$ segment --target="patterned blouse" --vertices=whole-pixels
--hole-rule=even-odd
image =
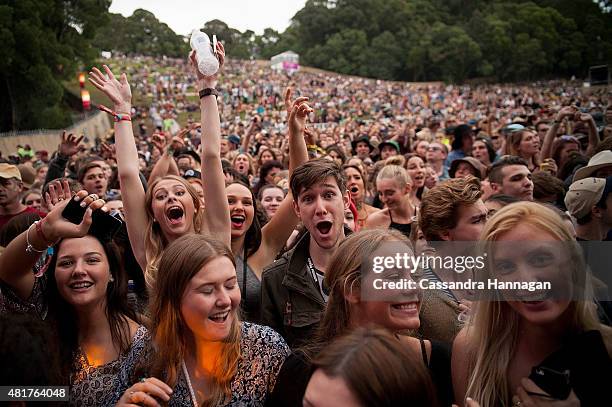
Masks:
[[[241,357],[238,363],[236,374],[231,383],[232,396],[230,401],[222,406],[263,406],[267,396],[272,390],[276,382],[276,378],[285,359],[290,353],[290,349],[280,335],[271,328],[242,321],[240,347]],[[179,378],[168,407],[193,407],[194,405],[186,379],[181,368]]]
[[[150,340],[149,332],[144,326],[140,326],[133,337],[130,349],[117,359],[104,365],[97,366],[90,365],[85,354],[79,349],[75,354],[73,362],[73,374],[71,378],[71,384],[70,404],[74,406],[114,406],[118,401],[120,397],[130,386],[130,380],[135,366],[143,354],[143,350]]]
[[[114,406],[124,392],[129,386],[131,376],[136,363],[141,357],[146,344],[150,342],[150,334],[144,326],[140,326],[133,337],[130,349],[116,360],[101,366],[91,366],[85,355],[80,349],[75,353],[73,361],[73,372],[71,378],[71,385],[70,404],[74,406]],[[26,301],[22,299],[14,293],[10,286],[0,281],[0,316],[4,313],[22,313],[37,316],[42,320],[46,319],[48,312],[48,306],[46,294],[47,280],[46,273],[42,277],[36,278],[32,293]]]

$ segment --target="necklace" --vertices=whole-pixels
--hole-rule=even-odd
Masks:
[[[183,373],[184,373],[190,393],[193,404],[194,407],[198,407],[197,400],[195,394],[186,365],[184,360],[183,358],[182,365]]]

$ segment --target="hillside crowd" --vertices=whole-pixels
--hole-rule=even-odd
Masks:
[[[388,82],[306,69],[290,74],[255,61],[225,60],[222,44],[216,49],[222,69],[211,77],[197,71],[195,53],[185,60],[121,57],[89,73],[89,83],[107,96],[114,129],[87,147],[80,136],[61,132],[57,152],[38,150],[35,143],[0,153],[0,380],[7,385],[69,385],[71,406],[452,406],[602,406],[610,403],[607,386],[612,382],[611,254],[612,224],[612,111],[609,88],[584,88],[573,82],[548,82],[514,85],[456,85]],[[455,259],[481,247],[490,248],[481,271],[436,263],[411,270],[395,265],[378,274],[371,266],[378,256],[447,257]],[[511,289],[469,290],[462,284],[478,278],[518,283]],[[552,282],[552,290],[516,288],[526,283]]]

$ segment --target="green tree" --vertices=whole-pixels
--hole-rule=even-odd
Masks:
[[[94,40],[95,44],[102,49],[110,51],[116,51],[127,54],[141,54],[155,56],[184,57],[188,51],[188,46],[182,36],[178,35],[166,24],[159,21],[151,12],[141,9],[136,9],[132,15],[126,18],[118,14],[110,14],[111,23],[104,29],[99,31]]]
[[[97,53],[91,42],[97,28],[107,23],[110,0],[66,0],[62,1],[42,0],[25,0],[13,1],[1,0],[0,5],[0,51],[2,58],[0,65],[0,92],[3,96],[0,100],[0,131],[47,127],[56,128],[68,125],[70,118],[62,103],[64,92],[61,81],[73,76],[80,64],[90,64]]]

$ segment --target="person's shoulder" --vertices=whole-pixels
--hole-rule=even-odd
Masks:
[[[366,211],[367,214],[370,215],[375,213],[381,210],[381,209],[375,207],[367,204],[363,204],[365,205],[363,206]]]
[[[385,209],[380,209],[373,212],[369,215],[366,221],[366,227],[371,227],[386,226],[389,222],[390,219],[388,209],[384,208]]]
[[[285,341],[282,336],[273,329],[267,326],[257,324],[248,322],[242,322],[242,335],[251,342],[260,343],[266,346],[283,348],[287,346]]]
[[[610,327],[606,325],[601,325],[599,329],[605,346],[610,358],[612,358],[612,327]]]
[[[271,278],[276,275],[284,275],[285,270],[287,269],[291,261],[291,259],[297,250],[301,250],[305,247],[304,243],[305,241],[303,236],[296,244],[293,248],[283,253],[280,257],[270,264],[264,267],[263,272],[263,277],[266,277],[266,273],[268,275],[267,278]]]
[[[263,268],[262,279],[269,279],[273,278],[277,276],[283,275],[290,261],[291,253],[286,251],[282,256],[275,260],[271,263]]]
[[[242,340],[244,347],[241,351],[246,354],[250,354],[252,358],[264,357],[276,355],[281,355],[285,358],[290,352],[289,348],[282,336],[270,327],[247,322],[242,322]]]

